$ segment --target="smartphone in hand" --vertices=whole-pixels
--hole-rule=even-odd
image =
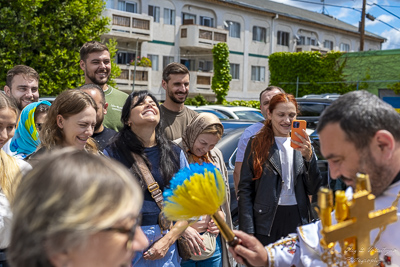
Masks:
[[[295,134],[296,132],[303,137],[305,137],[303,131],[303,129],[306,130],[306,121],[304,120],[294,120],[292,121],[291,130],[291,139],[298,142],[301,142],[300,138]],[[292,142],[291,143],[291,147],[296,148],[300,147],[296,144]]]

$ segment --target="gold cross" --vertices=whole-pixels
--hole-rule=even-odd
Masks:
[[[353,262],[358,266],[373,266],[379,263],[378,253],[371,247],[370,238],[370,230],[381,227],[397,221],[397,208],[393,206],[382,210],[374,211],[375,207],[374,202],[375,196],[371,194],[368,186],[366,186],[354,194],[353,199],[349,204],[349,212],[347,219],[334,225],[323,225],[323,229],[321,231],[325,244],[334,243],[338,241],[343,243],[345,239],[354,238],[355,242],[354,255],[354,259],[347,259]],[[366,177],[361,177],[364,179],[368,179],[367,174]],[[366,183],[369,184],[369,179]]]

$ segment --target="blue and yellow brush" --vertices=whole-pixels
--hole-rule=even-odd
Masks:
[[[219,229],[223,237],[231,247],[235,247],[240,242],[223,218],[218,214],[219,207],[224,203],[226,195],[226,189],[224,180],[219,170],[213,164],[204,164],[200,165],[196,163],[190,164],[189,168],[182,169],[173,177],[170,183],[170,189],[164,190],[164,213],[167,218],[174,221],[183,220],[196,220],[201,216],[206,215],[210,215]],[[246,266],[252,266],[248,264]]]

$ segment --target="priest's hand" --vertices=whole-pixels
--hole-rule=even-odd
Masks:
[[[268,256],[267,252],[265,248],[256,238],[241,231],[233,230],[234,234],[238,237],[240,241],[238,245],[234,248],[230,247],[229,250],[232,254],[236,261],[241,264],[245,264],[243,259],[246,259],[248,263],[254,266],[268,266]]]

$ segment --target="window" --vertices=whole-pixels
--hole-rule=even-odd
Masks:
[[[230,21],[226,21],[225,28],[225,29],[229,31],[229,36],[235,38],[240,38],[240,24],[237,22]]]
[[[184,25],[191,25],[196,24],[196,15],[187,13],[182,13],[183,26]]]
[[[300,36],[297,40],[297,45],[305,45],[305,36]]]
[[[230,63],[230,74],[232,75],[232,79],[240,79],[239,73],[240,69],[239,70],[240,66],[239,64]]]
[[[199,70],[201,71],[208,72],[212,70],[213,68],[213,63],[212,61],[208,61],[200,60],[199,63]]]
[[[157,71],[158,71],[159,60],[159,56],[157,55],[148,54],[148,58],[151,60],[152,64],[152,70]]]
[[[148,15],[153,17],[154,18],[154,22],[160,22],[160,7],[156,6],[149,5],[148,10]]]
[[[137,13],[137,3],[133,2],[125,1],[118,1],[118,9],[124,11],[133,13]]]
[[[184,65],[188,68],[189,71],[195,71],[195,60],[191,59],[182,59],[181,58],[180,63]]]
[[[324,48],[328,48],[329,50],[333,50],[333,41],[325,40],[324,43]]]
[[[280,45],[285,46],[289,46],[289,34],[288,32],[278,31],[277,34],[277,44]]]
[[[266,28],[255,26],[253,26],[253,41],[264,42],[266,42]]]
[[[349,44],[341,43],[340,46],[340,51],[347,52],[351,51],[350,50],[350,46]]]
[[[175,25],[175,10],[170,9],[166,8],[164,8],[164,24],[173,25]]]
[[[135,53],[133,53],[122,51],[118,51],[117,54],[117,64],[130,64],[132,60],[134,63],[135,57]]]
[[[174,57],[170,56],[163,56],[163,69],[170,63],[174,62]]]
[[[307,45],[311,45],[315,46],[316,44],[316,39],[315,38],[307,37],[306,44]]]
[[[254,81],[259,81],[264,82],[265,80],[265,67],[259,66],[252,66],[251,69],[251,80]]]
[[[200,16],[200,25],[211,27],[214,27],[214,19],[209,17],[204,16]]]

